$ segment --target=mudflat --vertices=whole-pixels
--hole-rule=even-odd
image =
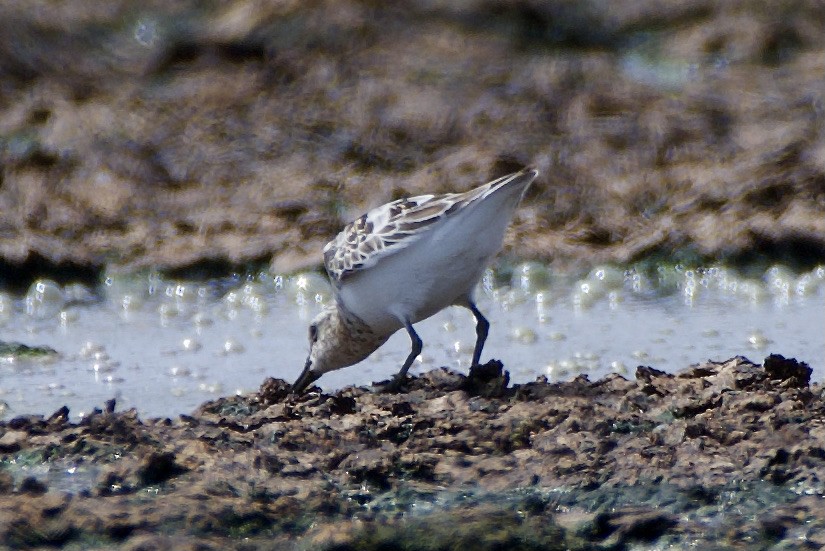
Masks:
[[[347,1],[306,3],[191,2],[134,4],[125,0],[106,4],[82,1],[59,5],[4,3],[0,8],[0,210],[0,258],[9,269],[31,271],[57,267],[92,276],[107,266],[122,269],[208,267],[273,261],[277,272],[319,265],[319,249],[343,224],[373,206],[404,195],[463,191],[519,165],[533,165],[541,171],[517,218],[507,246],[516,256],[568,263],[619,262],[678,251],[694,257],[751,261],[765,256],[796,261],[825,256],[824,32],[821,2],[708,2],[704,1],[612,3],[609,10],[576,3],[472,2],[453,6],[426,2],[402,7]]]
[[[820,504],[825,465],[825,405],[820,384],[809,384],[810,368],[794,360],[770,355],[760,366],[743,358],[692,366],[675,375],[640,366],[633,381],[617,375],[592,382],[583,376],[569,382],[508,385],[508,373],[495,361],[472,370],[468,377],[438,369],[410,381],[406,393],[392,394],[350,387],[330,395],[312,391],[299,397],[288,394],[286,382],[268,378],[257,393],[215,400],[178,419],[139,419],[133,411],[115,412],[113,402],[77,423],[68,422],[65,408],[48,417],[24,416],[0,423],[0,457],[9,468],[0,471],[0,539],[10,547],[122,545],[125,549],[168,548],[318,549],[453,548],[472,543],[480,549],[620,549],[635,543],[655,541],[734,549],[746,541],[756,545],[801,542],[814,548],[825,543],[825,514]],[[50,478],[26,476],[27,466],[46,465],[55,474]]]

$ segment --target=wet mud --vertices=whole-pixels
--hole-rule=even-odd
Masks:
[[[405,393],[384,393],[371,388],[346,388],[331,395],[312,391],[300,397],[288,395],[286,382],[269,378],[255,394],[217,399],[178,419],[139,419],[133,411],[116,411],[114,401],[74,424],[64,408],[49,417],[23,416],[0,423],[0,543],[13,548],[62,545],[89,548],[118,545],[125,549],[218,548],[257,549],[459,549],[471,542],[476,549],[621,549],[652,544],[722,549],[762,548],[773,545],[815,549],[825,545],[825,513],[821,506],[825,476],[825,405],[820,384],[811,384],[808,365],[773,355],[760,365],[741,357],[691,366],[673,375],[640,365],[632,380],[617,375],[591,382],[584,376],[568,382],[509,385],[507,372],[495,360],[465,376],[439,369],[410,380]]]
[[[753,261],[763,257],[811,265],[825,256],[825,137],[823,133],[825,53],[825,7],[818,1],[740,2],[631,2],[600,9],[595,4],[518,2],[418,3],[402,7],[369,2],[257,3],[148,2],[139,5],[123,0],[101,9],[95,1],[54,5],[0,2],[0,267],[6,275],[53,272],[52,277],[94,278],[104,269],[218,270],[271,261],[278,272],[320,265],[320,247],[346,223],[366,209],[404,195],[465,190],[518,165],[533,165],[541,171],[516,220],[506,248],[518,257],[567,262],[626,262],[654,254]]]

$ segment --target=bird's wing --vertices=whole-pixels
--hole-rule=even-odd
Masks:
[[[451,210],[458,208],[459,203],[453,200],[458,194],[440,196],[426,195],[397,200],[373,209],[349,224],[331,241],[324,248],[324,263],[328,274],[334,284],[338,284],[348,277],[379,262],[383,259],[400,251],[414,243],[430,227],[446,217]]]
[[[331,281],[337,286],[348,277],[379,262],[383,259],[401,251],[415,242],[437,223],[463,210],[509,184],[527,186],[536,177],[537,171],[527,169],[502,177],[466,192],[440,195],[425,195],[397,200],[375,208],[349,224],[331,241],[324,248],[324,264]]]

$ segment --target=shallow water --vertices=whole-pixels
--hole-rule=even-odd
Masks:
[[[119,409],[134,407],[144,416],[176,416],[215,396],[255,390],[267,375],[294,381],[302,368],[307,350],[306,327],[330,296],[325,280],[316,273],[283,277],[262,273],[248,278],[200,283],[166,281],[156,275],[108,280],[96,291],[74,285],[63,289],[45,280],[36,283],[25,297],[0,296],[1,340],[53,347],[59,355],[35,359],[7,356],[0,363],[0,409],[3,419],[26,413],[49,414],[65,404],[76,419],[114,397]],[[671,372],[708,359],[719,360],[742,354],[757,362],[774,352],[810,363],[815,381],[825,379],[825,267],[801,274],[776,266],[755,279],[746,279],[725,268],[693,269],[664,265],[640,271],[603,267],[577,278],[550,273],[541,265],[529,263],[488,273],[478,292],[478,304],[492,324],[482,359],[501,358],[515,382],[526,382],[543,375],[552,380],[568,379],[583,373],[594,379],[614,371],[630,377],[640,363]],[[467,370],[475,337],[473,319],[467,310],[452,307],[417,325],[425,349],[411,372],[418,373],[441,366]],[[318,383],[326,390],[386,379],[396,372],[409,350],[408,337],[401,331],[363,363],[325,375]]]

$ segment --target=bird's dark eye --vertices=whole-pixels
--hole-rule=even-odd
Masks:
[[[317,330],[317,325],[312,323],[309,327],[309,339],[311,343],[315,343],[317,339],[318,335]]]

